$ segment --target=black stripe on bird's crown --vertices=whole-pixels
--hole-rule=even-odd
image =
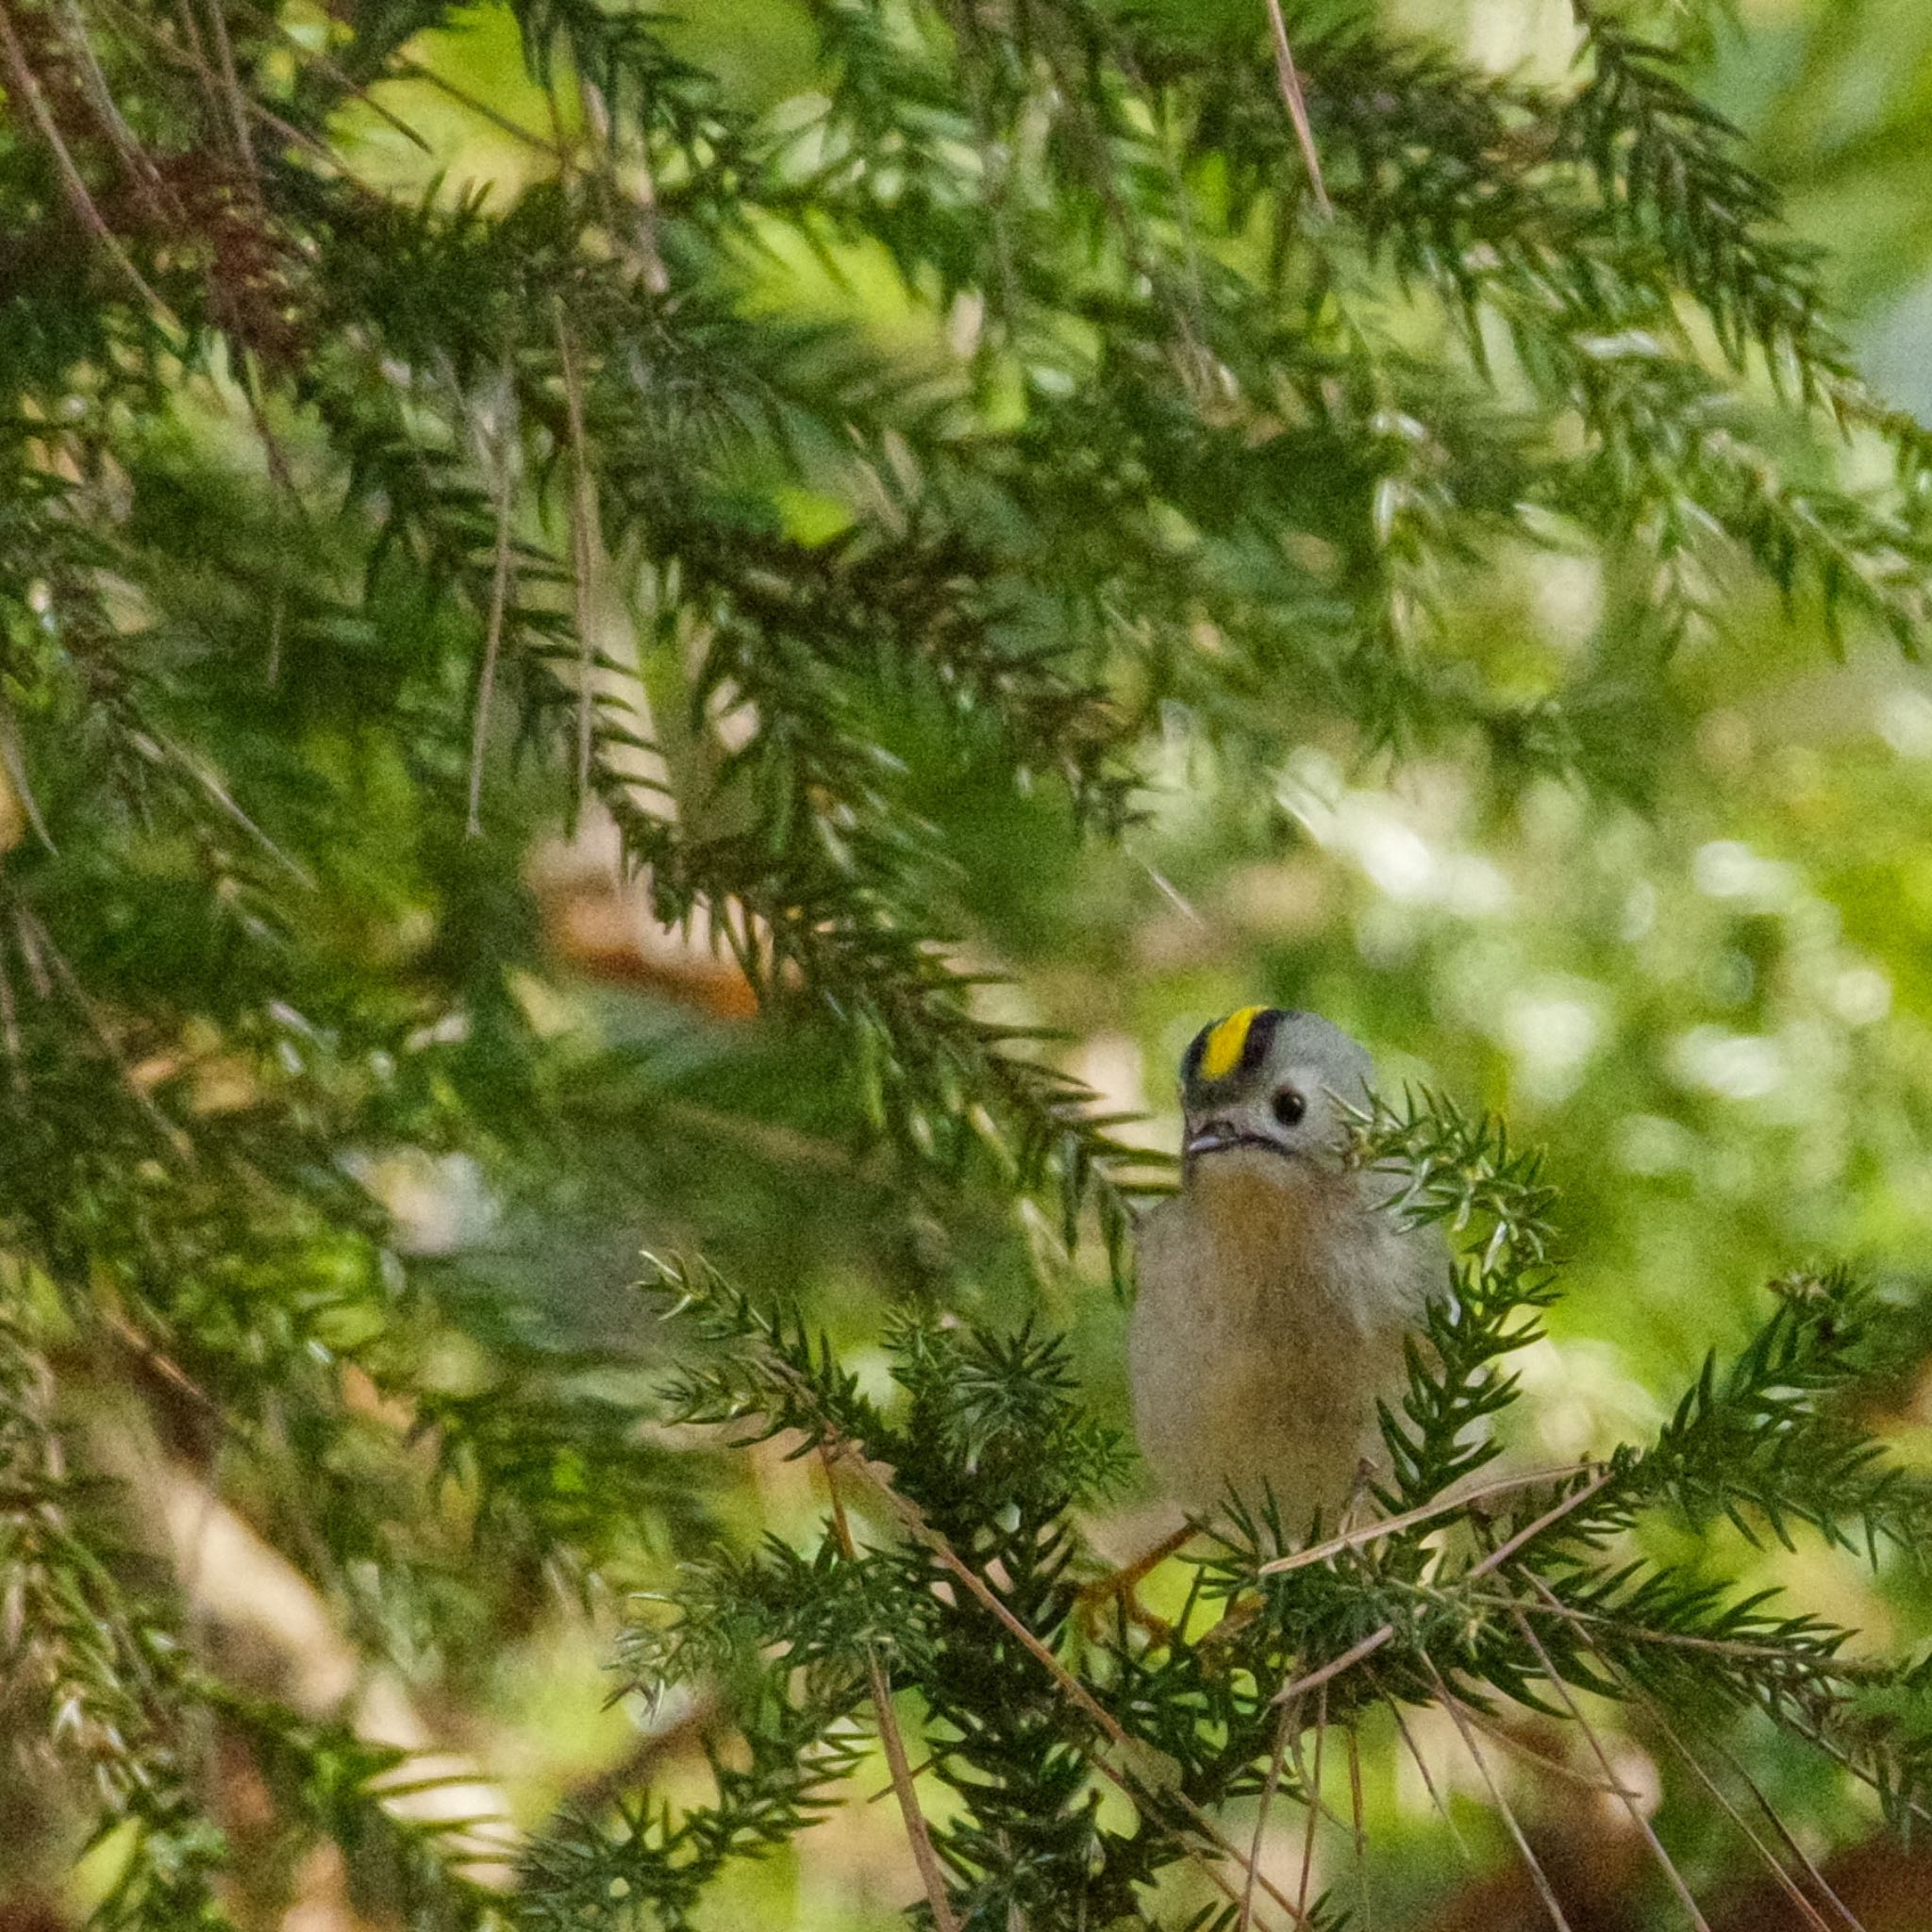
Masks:
[[[1287,1009],[1270,1008],[1256,1015],[1243,1044],[1238,1071],[1241,1074],[1248,1074],[1258,1069],[1268,1055],[1274,1035],[1281,1023],[1291,1016]]]
[[[1215,1023],[1209,1023],[1199,1030],[1184,1053],[1180,1070],[1183,1084],[1191,1084],[1196,1077],[1207,1041]]]
[[[1300,1017],[1296,1009],[1265,1008],[1256,1013],[1243,1039],[1238,1061],[1227,1073],[1206,1084],[1213,1085],[1251,1074],[1264,1062],[1280,1024]],[[1209,1039],[1225,1021],[1224,1017],[1202,1027],[1185,1051],[1180,1071],[1184,1087],[1201,1083],[1201,1066]]]

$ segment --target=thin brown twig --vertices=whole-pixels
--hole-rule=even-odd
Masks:
[[[595,668],[591,588],[596,540],[593,525],[595,508],[587,451],[581,387],[573,340],[568,328],[561,296],[553,298],[554,319],[565,394],[573,475],[572,523],[575,615],[579,640],[579,667],[577,774],[580,801],[589,795],[591,773]]]
[[[107,1317],[107,1324],[130,1352],[225,1429],[227,1420],[224,1407],[169,1356],[142,1333],[126,1316],[116,1313]]]
[[[645,287],[653,295],[661,296],[669,292],[672,279],[659,245],[659,205],[655,174],[650,163],[647,136],[639,141],[635,157],[639,191],[633,198],[639,213],[638,242]]]
[[[1307,1779],[1308,1795],[1297,1894],[1297,1914],[1305,1916],[1310,1887],[1316,1829],[1321,1808],[1322,1770],[1326,1727],[1327,1686],[1324,1682],[1318,1690],[1316,1735],[1311,1767]]]
[[[1749,1842],[1814,1932],[1831,1932],[1830,1926],[1773,1851],[1760,1837],[1690,1747],[1680,1738],[1653,1701],[1639,1691],[1638,1696],[1648,1715]],[[1846,1912],[1847,1923],[1853,1932],[1865,1932],[1859,1922]]]
[[[879,1803],[886,1797],[894,1795],[895,1788],[890,1777],[888,1783],[870,1795],[866,1802],[870,1805]],[[933,1769],[937,1761],[937,1757],[929,1757],[920,1764],[911,1768],[909,1775],[915,1781]]]
[[[1512,1619],[1536,1655],[1547,1681],[1578,1726],[1612,1789],[1624,1803],[1634,1824],[1638,1827],[1698,1932],[1709,1932],[1709,1926],[1683,1875],[1644,1814],[1635,1793],[1628,1790],[1617,1777],[1606,1750],[1521,1607],[1512,1607]]]
[[[1558,1932],[1572,1932],[1547,1876],[1509,1804],[1476,1744],[1473,1731],[1468,1727],[1434,1664],[1424,1652],[1421,1657],[1485,1785],[1495,1803],[1540,1898]]]
[[[178,330],[183,326],[161,296],[147,283],[95,204],[28,61],[14,26],[8,0],[0,0],[0,67],[4,67],[8,88],[35,126],[53,159],[68,204],[84,227],[94,237],[121,275],[168,325]]]
[[[426,83],[528,145],[559,160],[567,159],[562,146],[548,140],[500,111],[486,101],[423,63],[406,55],[395,57],[391,64],[395,71]],[[421,136],[411,136],[420,142]]]
[[[1259,1869],[1266,1824],[1278,1787],[1298,1709],[1295,1705],[1283,1705],[1277,1725],[1275,1742],[1265,1780],[1251,1841],[1248,1875],[1244,1886],[1236,1932],[1248,1932],[1252,1924],[1257,1874]]]
[[[1358,1890],[1363,1932],[1372,1932],[1373,1919],[1372,1900],[1367,1869],[1365,1817],[1358,1733],[1355,1723],[1351,1722],[1346,1727],[1351,1799],[1351,1817],[1354,1860]]]
[[[1264,1575],[1287,1573],[1320,1561],[1349,1549],[1361,1547],[1471,1504],[1571,1475],[1591,1465],[1569,1464],[1553,1467],[1489,1484],[1465,1493],[1442,1498],[1391,1517],[1380,1519],[1260,1565],[1257,1574]]]
[[[142,37],[172,67],[195,74],[211,92],[214,79],[202,56],[184,48],[135,11],[114,0],[92,0],[93,5],[112,14],[125,30]],[[374,197],[375,191],[354,173],[334,150],[309,131],[290,123],[252,98],[243,97],[249,112],[267,128],[332,167],[342,177]],[[184,15],[191,26],[192,17]]]
[[[265,668],[265,682],[272,689],[278,683],[281,670],[286,619],[286,585],[281,559],[278,556],[275,579],[271,599],[269,641]]]
[[[12,984],[6,967],[4,947],[0,947],[0,1043],[4,1043],[9,1065],[9,1079],[16,1096],[24,1096],[27,1086],[22,1055],[22,1041]]]
[[[15,907],[14,913],[17,942],[36,997],[42,1001],[52,999],[54,990],[53,980],[34,932],[34,925],[23,908]]]
[[[959,1923],[947,1892],[943,1873],[914,1788],[908,1758],[891,1701],[890,1682],[876,1645],[866,1644],[871,1691],[879,1735],[908,1840],[939,1932],[958,1932]],[[819,1454],[830,1501],[836,1540],[841,1556],[850,1562],[858,1557],[829,1453],[822,1443]]]
[[[1326,192],[1318,153],[1307,111],[1305,97],[1289,38],[1279,0],[1267,0],[1279,86],[1304,158],[1317,208],[1324,218],[1333,219],[1334,210]]]
[[[1783,1720],[1795,1734],[1804,1739],[1861,1783],[1875,1791],[1883,1789],[1871,1768],[1860,1764],[1847,1749],[1835,1741],[1820,1728],[1807,1724],[1800,1717],[1788,1711]],[[1917,1820],[1932,1824],[1932,1807],[1918,1800],[1893,1792],[1893,1803],[1900,1803]]]
[[[106,75],[99,62],[76,0],[57,0],[53,12],[56,32],[65,51],[80,69],[83,91],[95,118],[149,209],[158,212],[162,202],[171,198],[158,168],[123,116]]]
[[[1426,1760],[1409,1729],[1394,1698],[1385,1691],[1383,1695],[1403,1742],[1408,1750],[1433,1806],[1447,1828],[1458,1854],[1466,1865],[1474,1865],[1474,1855],[1456,1824],[1428,1767]]]
[[[481,803],[484,763],[497,667],[505,625],[510,558],[513,495],[509,475],[509,434],[507,425],[499,428],[496,451],[496,516],[492,576],[483,663],[480,670],[474,724],[468,800],[467,833],[472,839],[481,835]]]
[[[195,15],[192,0],[174,0],[175,17],[182,27],[184,55],[194,71],[210,104],[216,104],[219,87]]]
[[[1313,1672],[1288,1684],[1275,1693],[1272,1701],[1280,1704],[1327,1684],[1332,1679],[1376,1652],[1394,1637],[1393,1624],[1385,1624],[1346,1652]]]
[[[640,217],[635,231],[636,253],[634,258],[651,293],[661,294],[669,289],[669,279],[658,247],[656,188],[646,156],[641,158],[648,191],[641,203],[627,193],[618,177],[613,142],[614,120],[602,90],[579,73],[575,81],[578,103],[593,161],[584,172],[598,200],[606,231],[621,248],[624,244],[618,218],[619,206],[638,208]]]
[[[1202,346],[1211,340],[1202,273],[1202,256],[1194,219],[1193,201],[1173,142],[1164,98],[1149,84],[1130,51],[1122,45],[1114,53],[1129,81],[1145,98],[1168,177],[1186,278],[1186,292],[1191,315],[1194,339],[1187,344],[1197,352],[1191,366],[1197,380],[1210,377],[1214,358]]]
[[[1593,1793],[1633,1801],[1638,1794],[1613,1781],[1607,1783],[1541,1750],[1513,1735],[1507,1727],[1452,1691],[1447,1693],[1465,1719],[1506,1749],[1541,1771]]]
[[[58,856],[58,849],[40,808],[25,764],[25,754],[16,730],[11,710],[4,695],[0,693],[0,769],[8,780],[26,822],[49,854]]]
[[[1853,1932],[1865,1932],[1862,1924],[1839,1896],[1815,1862],[1791,1832],[1757,1780],[1736,1756],[1721,1741],[1713,1740],[1714,1747],[1746,1786],[1785,1845],[1802,1864],[1827,1902],[1842,1916]]]
[[[1737,1640],[1704,1638],[1683,1633],[1624,1627],[1621,1633],[1629,1641],[1742,1659],[1790,1661],[1791,1654],[1775,1646]],[[1854,1682],[1871,1675],[1872,1668],[1856,1660],[1815,1657],[1806,1660],[1818,1674]],[[1523,1606],[1533,1612],[1546,1610],[1579,1624],[1616,1628],[1612,1620],[1562,1603],[1552,1595],[1546,1603]],[[1477,1594],[1463,1601],[1507,1609],[1512,1599]],[[1533,1579],[1535,1573],[1524,1572],[1524,1576]]]
[[[261,200],[261,186],[256,155],[249,131],[245,102],[248,97],[241,84],[239,71],[225,20],[225,0],[206,0],[225,100],[230,113],[236,143],[252,195],[259,207]]]
[[[1129,1747],[1133,1741],[1118,1722],[1060,1663],[1048,1647],[1016,1616],[987,1582],[960,1558],[941,1533],[927,1524],[917,1509],[873,1471],[859,1451],[841,1436],[827,1436],[828,1447],[862,1473],[868,1484],[923,1545],[926,1547],[1051,1674],[1058,1685],[1117,1746]]]
[[[1043,1668],[1063,1694],[1093,1720],[1108,1741],[1131,1756],[1137,1749],[1136,1741],[996,1593],[957,1553],[943,1535],[927,1524],[919,1511],[877,1474],[856,1446],[823,1424],[830,1452],[847,1461],[912,1536],[929,1551]],[[1181,1791],[1169,1790],[1160,1794],[1186,1813],[1202,1837],[1244,1871],[1250,1870],[1248,1859],[1196,1803]],[[1140,1784],[1097,1754],[1090,1754],[1090,1763],[1140,1807],[1145,1794]],[[1214,1862],[1203,1860],[1203,1871],[1225,1896],[1238,1903],[1241,1894]],[[1293,1902],[1262,1874],[1257,1883],[1278,1906],[1294,1914]],[[1296,1914],[1295,1924],[1306,1924],[1305,1915]]]
[[[315,876],[304,863],[284,850],[252,820],[211,765],[170,738],[166,732],[155,732],[155,741],[194,781],[223,811],[301,885],[315,891]]]
[[[130,1097],[150,1120],[173,1153],[186,1163],[193,1160],[193,1144],[185,1131],[170,1119],[137,1080],[108,1025],[76,973],[38,919],[24,909],[16,909],[16,929],[29,957],[29,966],[39,964],[43,974],[49,964],[86,1020],[103,1052],[115,1066]]]
[[[358,83],[342,68],[325,54],[299,42],[291,32],[288,39],[305,63],[317,67],[332,81],[425,155],[433,155],[434,150],[423,135],[375,97],[372,88]],[[425,73],[405,57],[396,60],[393,65]]]
[[[1494,1571],[1524,1546],[1602,1490],[1610,1478],[1612,1471],[1606,1467],[1582,1487],[1546,1511],[1498,1547],[1468,1572],[1465,1581],[1473,1581]]]
[[[352,169],[335,150],[309,131],[284,119],[258,102],[251,100],[246,105],[265,127],[330,167],[344,180],[373,200],[380,197],[380,192]]]
[[[1688,1763],[1766,1862],[1780,1884],[1819,1932],[1830,1932],[1814,1907],[1695,1756],[1679,1738],[1656,1700],[1621,1672],[1586,1630],[1581,1641],[1608,1674],[1625,1688]],[[1751,1788],[1773,1823],[1833,1906],[1844,1916],[1852,1932],[1865,1932],[1861,1924],[1838,1897],[1742,1767],[1731,1758],[1732,1766]],[[1560,1602],[1542,1579],[1526,1572],[1527,1579],[1550,1609],[1581,1619],[1581,1615]]]
[[[1020,302],[1008,216],[1009,170],[1002,164],[1003,150],[993,138],[986,91],[983,52],[985,37],[975,7],[948,0],[946,10],[960,55],[959,62],[972,116],[984,189],[983,205],[990,219],[991,239],[999,291],[999,313],[1010,329]]]
[[[579,74],[576,78],[577,100],[595,166],[588,170],[602,204],[606,224],[614,241],[618,238],[617,208],[620,204],[636,208],[636,261],[649,292],[660,296],[669,291],[670,279],[658,244],[658,208],[656,182],[648,154],[648,127],[642,129],[633,154],[641,180],[641,192],[635,196],[626,192],[617,174],[613,117],[601,89]],[[554,94],[550,98],[553,125],[560,131],[560,122]]]

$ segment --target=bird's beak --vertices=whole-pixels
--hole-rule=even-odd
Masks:
[[[1222,1122],[1210,1122],[1188,1138],[1184,1145],[1184,1154],[1192,1157],[1222,1149],[1233,1144],[1241,1138],[1231,1124]]]

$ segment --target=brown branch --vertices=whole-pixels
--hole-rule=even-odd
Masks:
[[[586,442],[582,394],[573,341],[568,329],[561,296],[553,297],[553,309],[567,410],[573,478],[571,522],[573,549],[575,617],[579,640],[579,673],[577,769],[579,802],[589,795],[591,770],[595,668],[591,624],[591,582],[596,541],[593,527],[595,506]]]
[[[1351,1821],[1354,1861],[1359,1896],[1363,1932],[1372,1932],[1372,1898],[1368,1880],[1364,1804],[1358,1732],[1352,1720],[1345,1727],[1351,1796]]]
[[[473,838],[481,836],[481,803],[483,770],[497,667],[505,624],[511,546],[510,530],[513,498],[509,476],[508,430],[504,425],[497,436],[495,486],[496,507],[494,555],[484,658],[479,675],[474,724],[468,802],[467,834]]]
[[[1545,1604],[1523,1606],[1527,1609],[1559,1615],[1575,1624],[1617,1630],[1628,1641],[1747,1660],[1792,1662],[1792,1653],[1774,1645],[1621,1625],[1599,1613],[1580,1610],[1548,1594]],[[1872,1676],[1874,1666],[1857,1661],[1813,1655],[1803,1660],[1817,1675],[1856,1682]],[[1476,1595],[1467,1601],[1499,1608],[1511,1607],[1511,1598]],[[1524,1579],[1541,1584],[1531,1572],[1524,1572]]]
[[[16,931],[30,968],[43,977],[49,965],[80,1011],[101,1049],[119,1073],[125,1091],[157,1129],[174,1155],[184,1163],[192,1163],[195,1152],[191,1138],[157,1105],[135,1075],[107,1021],[74,969],[37,917],[23,908],[15,908]]]
[[[181,324],[159,294],[147,283],[95,204],[27,60],[12,19],[8,0],[0,0],[0,65],[17,103],[32,122],[53,158],[67,203],[83,226],[92,234],[127,282],[170,326],[180,330]]]
[[[4,1044],[9,1065],[10,1084],[17,1098],[25,1096],[27,1082],[22,1060],[22,1043],[16,1004],[10,977],[6,969],[4,947],[0,947],[0,1044]]]
[[[405,54],[394,58],[391,65],[398,72],[423,81],[530,146],[559,160],[564,158],[563,150],[429,67]],[[410,130],[410,138],[423,145],[422,137]]]
[[[1801,1862],[1824,1896],[1843,1917],[1852,1932],[1866,1932],[1862,1924],[1839,1896],[1815,1862],[1791,1832],[1765,1792],[1744,1766],[1721,1743],[1717,1748],[1747,1787],[1786,1846]]]
[[[1639,1691],[1639,1700],[1648,1715],[1745,1838],[1814,1932],[1832,1932],[1829,1925],[1780,1861],[1687,1744],[1681,1740],[1656,1705]],[[1850,1932],[1865,1932],[1860,1923],[1841,1905]],[[1813,1866],[1813,1875],[1836,1904],[1836,1897]]]
[[[360,84],[326,56],[304,44],[290,32],[286,37],[291,47],[295,49],[304,61],[318,68],[347,93],[366,107],[388,125],[425,155],[433,155],[434,150],[424,136],[376,98],[371,87]],[[425,74],[413,62],[403,57],[394,62],[396,66]]]
[[[1571,1932],[1556,1894],[1521,1825],[1484,1757],[1432,1660],[1424,1653],[1422,1659],[1488,1790],[1494,1801],[1537,1892],[1557,1932]]]
[[[1655,1700],[1620,1672],[1586,1631],[1580,1640],[1610,1677],[1624,1687],[1689,1765],[1774,1874],[1779,1884],[1818,1932],[1831,1932],[1814,1907],[1697,1757],[1678,1736]],[[1776,1826],[1827,1897],[1845,1917],[1852,1932],[1865,1930],[1838,1898],[1811,1860],[1789,1832],[1746,1774],[1745,1777]],[[1551,1608],[1569,1614],[1569,1607],[1563,1606],[1541,1579],[1531,1574],[1526,1578]]]
[[[1581,1488],[1550,1508],[1493,1551],[1468,1573],[1465,1580],[1472,1581],[1495,1570],[1527,1544],[1604,1488],[1613,1473],[1606,1467]]]
[[[195,75],[207,92],[214,92],[214,77],[203,56],[180,45],[134,10],[116,0],[92,0],[92,5],[112,14],[124,30],[142,37],[172,68]],[[253,98],[244,96],[244,106],[266,128],[326,164],[374,200],[377,192],[355,174],[334,150],[312,133],[287,121]],[[188,26],[192,27],[192,16],[184,15]]]
[[[58,0],[53,11],[54,31],[67,54],[80,69],[83,95],[142,198],[158,213],[171,194],[155,163],[122,115],[107,77],[95,55],[85,19],[81,15],[75,0]]]
[[[1297,1706],[1284,1705],[1277,1724],[1276,1739],[1265,1779],[1251,1841],[1248,1876],[1244,1885],[1236,1932],[1249,1932],[1253,1920],[1256,1877],[1259,1868],[1266,1824],[1279,1784],[1293,1726],[1298,1717]]]
[[[1318,1695],[1316,1734],[1312,1764],[1307,1778],[1308,1795],[1297,1894],[1297,1912],[1306,1913],[1310,1885],[1316,1831],[1321,1807],[1322,1768],[1326,1726],[1327,1685],[1321,1685]]]
[[[1636,1798],[1618,1779],[1594,1727],[1590,1724],[1539,1638],[1519,1607],[1511,1609],[1513,1621],[1535,1653],[1547,1681],[1561,1700],[1570,1716],[1577,1723],[1593,1755],[1668,1878],[1698,1932],[1711,1931],[1686,1880],[1657,1835]]]
[[[1586,1464],[1555,1467],[1491,1483],[1467,1492],[1437,1500],[1391,1517],[1377,1520],[1356,1529],[1260,1565],[1257,1574],[1265,1575],[1285,1573],[1313,1564],[1341,1552],[1365,1545],[1476,1502],[1562,1478],[1592,1466]]]
[[[1385,1690],[1383,1695],[1402,1741],[1408,1749],[1431,1803],[1442,1821],[1464,1864],[1474,1866],[1474,1857],[1436,1784],[1425,1758],[1404,1719],[1400,1707]]]
[[[1320,159],[1307,116],[1303,90],[1292,54],[1279,0],[1266,0],[1270,20],[1280,89],[1307,166],[1315,203],[1324,218],[1333,219],[1334,210],[1324,186]]]
[[[58,856],[58,850],[40,808],[30,781],[24,752],[15,728],[11,708],[0,693],[0,770],[8,781],[25,819],[49,854]]]
[[[1382,1648],[1395,1635],[1393,1624],[1385,1624],[1348,1650],[1313,1672],[1286,1685],[1274,1695],[1273,1703],[1284,1704],[1310,1690],[1324,1686],[1332,1679]]]
[[[1446,1693],[1465,1719],[1506,1749],[1541,1772],[1590,1792],[1633,1801],[1638,1794],[1615,1781],[1613,1774],[1608,1783],[1537,1748],[1453,1691]]]
[[[239,71],[225,20],[225,0],[206,0],[222,83],[222,94],[230,113],[237,151],[249,184],[250,192],[258,208],[262,204],[261,182],[250,131],[245,103],[249,97],[241,85]]]
[[[995,1592],[955,1551],[943,1535],[927,1524],[917,1509],[879,1476],[857,1447],[822,1421],[827,1449],[850,1464],[900,1522],[1042,1666],[1062,1693],[1095,1723],[1108,1740],[1131,1758],[1142,1749]],[[1208,1842],[1246,1872],[1256,1868],[1198,1805],[1182,1791],[1168,1790],[1161,1793],[1185,1813]],[[1089,1762],[1141,1808],[1146,1793],[1139,1783],[1097,1754],[1089,1753]],[[1292,1914],[1298,1925],[1307,1923],[1283,1892],[1262,1874],[1257,1881],[1274,1902]],[[1230,1900],[1239,1903],[1240,1893],[1214,1863],[1204,1860],[1204,1873]]]
[[[871,1690],[880,1740],[909,1842],[939,1932],[958,1932],[959,1922],[952,1907],[941,1868],[914,1786],[909,1762],[891,1702],[890,1681],[875,1644],[866,1644]],[[836,1539],[841,1557],[856,1562],[857,1553],[837,1483],[831,1457],[823,1443],[819,1452],[829,1495]]]

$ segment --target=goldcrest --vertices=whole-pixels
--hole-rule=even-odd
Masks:
[[[1397,1402],[1406,1385],[1403,1336],[1419,1322],[1427,1297],[1448,1291],[1447,1257],[1438,1231],[1407,1224],[1387,1207],[1391,1177],[1347,1162],[1345,1104],[1360,1107],[1374,1074],[1370,1055],[1341,1028],[1309,1012],[1249,1006],[1203,1029],[1187,1050],[1180,1071],[1185,1123],[1180,1191],[1150,1213],[1141,1228],[1129,1351],[1135,1425],[1142,1452],[1170,1497],[1203,1522],[1232,1497],[1257,1511],[1272,1492],[1284,1534],[1299,1541],[1319,1514],[1331,1529],[1386,1461],[1376,1402]]]

